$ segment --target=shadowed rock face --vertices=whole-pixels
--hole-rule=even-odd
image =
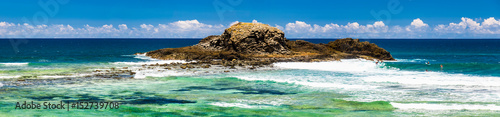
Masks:
[[[345,53],[353,54],[358,55],[364,55],[383,60],[394,60],[394,59],[390,53],[384,49],[379,47],[375,44],[367,42],[360,42],[359,39],[345,38],[347,39],[341,39],[331,42],[330,41],[327,45],[333,49]]]
[[[256,54],[281,54],[290,53],[289,49],[286,45],[286,39],[283,32],[277,28],[265,24],[257,23],[240,23],[235,24],[226,30],[223,34],[219,36],[210,36],[203,39],[196,45],[202,48],[212,50],[233,51],[241,53]]]

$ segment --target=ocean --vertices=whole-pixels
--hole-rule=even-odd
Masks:
[[[97,69],[122,68],[120,67],[139,68],[144,64],[179,62],[153,59],[136,53],[142,53],[163,48],[171,48],[195,45],[201,39],[27,39],[22,43],[13,43],[8,39],[0,39],[0,115],[11,116],[59,116],[70,115],[93,116],[262,116],[427,116],[500,116],[500,39],[360,39],[376,44],[390,52],[397,61],[387,61],[377,64],[373,61],[357,59],[346,59],[338,61],[303,63],[299,62],[275,63],[272,67],[259,70],[245,70],[226,73],[206,74],[186,70],[147,72],[141,74],[145,78],[125,79],[93,80],[65,83],[53,83],[15,86],[8,83],[22,79],[40,79],[79,78],[91,74]],[[29,110],[15,109],[16,102],[33,101],[39,103],[65,101],[109,101],[122,103],[118,109],[81,109],[65,110],[49,109]],[[303,39],[315,43],[327,43],[336,39]]]

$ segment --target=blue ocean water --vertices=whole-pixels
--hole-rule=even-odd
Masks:
[[[189,46],[195,44],[200,40],[196,39],[26,39],[26,43],[20,43],[16,51],[14,48],[10,40],[6,39],[1,39],[0,42],[0,62],[23,62],[38,63],[42,62],[57,63],[77,63],[100,62],[130,61],[136,60],[131,57],[125,57],[122,55],[132,55],[136,53],[149,51],[164,48]]]
[[[28,87],[1,86],[12,79],[24,76],[57,76],[72,77],[76,74],[92,73],[95,69],[106,69],[127,66],[135,72],[141,72],[142,64],[152,64],[165,61],[154,60],[144,56],[134,54],[141,53],[163,48],[171,48],[189,46],[198,43],[199,39],[28,39],[17,47],[12,46],[11,40],[0,38],[0,100],[0,115],[15,116],[61,116],[69,112],[53,110],[33,111],[13,110],[12,106],[17,101],[58,101],[66,99],[84,100],[88,98],[145,104],[126,104],[121,109],[100,111],[87,110],[70,112],[78,115],[139,116],[266,116],[329,116],[333,115],[344,116],[498,116],[500,112],[500,67],[500,39],[364,39],[360,41],[368,41],[388,50],[397,61],[386,61],[376,65],[374,61],[362,60],[347,60],[327,62],[299,63],[276,63],[274,68],[267,70],[246,71],[217,74],[188,75],[193,71],[177,71],[171,72],[159,71],[143,72],[147,79],[100,81],[91,81],[74,84],[44,85]],[[314,43],[327,43],[335,39],[304,39]],[[190,103],[171,103],[178,100]],[[385,101],[389,103],[371,101]],[[397,110],[391,110],[393,106]]]
[[[26,43],[20,43],[17,47],[13,47],[13,43],[8,39],[0,39],[0,63],[28,63],[29,66],[41,66],[77,64],[104,64],[112,62],[127,62],[144,61],[140,59],[134,58],[133,54],[143,52],[164,48],[173,48],[193,45],[197,43],[200,39],[26,39]],[[412,71],[435,71],[451,73],[457,73],[484,76],[500,76],[500,39],[361,39],[361,41],[366,41],[374,43],[387,50],[397,59],[403,62],[388,62],[385,66]],[[335,39],[305,39],[314,43],[327,43]],[[425,64],[427,61],[431,65]]]

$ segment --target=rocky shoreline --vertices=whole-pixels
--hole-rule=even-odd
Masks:
[[[76,76],[62,76],[55,78],[45,78],[34,76],[25,76],[18,78],[0,79],[0,83],[2,83],[2,87],[0,87],[0,91],[12,89],[16,87],[21,87],[41,85],[71,84],[86,84],[84,83],[92,84],[93,81],[105,81],[122,80],[141,79],[145,78],[151,74],[167,73],[168,74],[179,74],[195,76],[198,75],[205,75],[225,73],[234,72],[239,72],[265,70],[273,70],[274,68],[270,65],[260,65],[252,66],[236,65],[241,64],[236,61],[230,62],[219,60],[214,60],[210,62],[201,62],[195,61],[180,63],[181,62],[176,62],[160,64],[159,63],[153,64],[145,64],[137,66],[123,67],[115,67],[103,69],[96,69],[92,71],[86,75]]]

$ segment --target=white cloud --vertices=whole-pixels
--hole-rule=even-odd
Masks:
[[[412,37],[417,36],[422,36],[423,32],[425,32],[429,30],[429,25],[425,23],[419,18],[418,18],[416,19],[415,19],[411,22],[409,26],[406,27],[406,29],[407,33],[412,35]]]
[[[174,28],[172,29],[188,30],[198,30],[200,28],[211,28],[212,26],[213,25],[208,25],[198,22],[200,21],[194,20],[188,20],[184,21],[179,21],[168,24],[171,25],[169,26]]]
[[[290,23],[286,24],[285,30],[290,32],[297,33],[303,33],[304,31],[309,32],[313,29],[312,28],[310,24],[306,24],[306,23],[301,21],[297,21],[294,23]]]
[[[202,23],[196,20],[186,20],[184,21],[178,21],[166,24],[160,24],[156,25],[148,24],[143,24],[138,27],[129,27],[125,24],[121,24],[116,27],[110,24],[99,26],[95,26],[85,25],[80,28],[75,28],[70,25],[43,25],[17,24],[5,22],[0,22],[0,38],[27,38],[31,37],[44,38],[62,38],[85,37],[89,38],[98,37],[118,37],[125,38],[134,37],[139,38],[144,37],[167,38],[201,38],[210,35],[221,34],[227,26],[221,25],[211,25]]]
[[[500,32],[500,21],[496,20],[492,17],[489,18],[484,20],[481,24],[482,24],[483,32],[484,33],[495,34],[499,34]]]
[[[374,22],[374,24],[360,25],[359,23],[355,22],[349,23],[345,25],[333,24],[335,23],[327,24],[323,26],[322,26],[315,24],[309,24],[305,22],[299,21],[294,22],[296,23],[288,23],[285,28],[285,30],[288,34],[289,35],[296,37],[305,37],[303,38],[310,37],[344,37],[360,35],[380,35],[380,33],[385,33],[388,31],[389,27],[387,26],[381,21]]]
[[[126,24],[120,24],[119,26],[119,30],[127,30],[128,28]]]
[[[262,22],[258,22],[258,21],[254,19],[253,21],[252,19],[252,23],[260,23]]]
[[[371,24],[362,25],[356,22],[350,22],[345,25],[331,23],[323,26],[315,24],[310,24],[301,21],[297,21],[294,23],[288,23],[285,28],[287,35],[295,37],[301,37],[305,38],[310,37],[324,37],[328,38],[343,37],[366,38],[477,38],[475,37],[484,38],[496,38],[500,37],[500,21],[496,20],[493,17],[486,19],[481,23],[468,18],[463,17],[459,23],[440,24],[433,27],[429,26],[429,24],[425,23],[419,18],[415,19],[406,26],[387,26],[381,20]]]
[[[500,21],[492,17],[483,20],[479,18],[475,20],[463,17],[459,23],[440,24],[432,26],[417,18],[405,25],[399,26],[400,25],[391,26],[387,25],[382,21],[378,21],[368,24],[360,24],[357,22],[350,22],[346,24],[337,24],[333,23],[321,25],[319,24],[309,24],[303,21],[295,21],[282,26],[275,24],[276,27],[284,31],[288,38],[343,38],[347,37],[360,38],[477,38],[496,38],[500,37]],[[135,27],[124,24],[120,24],[116,26],[110,24],[99,26],[95,26],[85,25],[79,28],[69,25],[43,25],[17,24],[6,22],[0,22],[0,38],[27,38],[31,37],[46,38],[50,38],[65,37],[69,38],[76,37],[120,37],[124,38],[133,37],[139,38],[144,37],[167,38],[202,38],[211,35],[217,35],[222,33],[224,29],[240,21],[233,22],[228,25],[224,25],[220,24],[216,25],[202,23],[197,20],[184,20],[163,24],[154,25],[150,24],[144,24]],[[254,23],[261,23],[256,20],[253,20]]]
[[[374,26],[377,27],[385,27],[385,25],[382,21],[378,21],[374,23]]]
[[[284,27],[283,27],[279,25],[275,24],[275,27],[283,31],[285,30]]]
[[[142,27],[140,28],[147,30],[148,31],[152,29],[153,29],[154,26],[150,24],[146,25],[147,24],[143,24],[139,26]],[[88,25],[87,24],[87,26],[88,26]]]
[[[500,21],[495,20],[493,17],[489,17],[491,18],[485,19],[482,24],[482,25],[488,27],[492,27],[490,26],[496,27],[500,26]]]
[[[429,25],[425,23],[419,18],[415,19],[414,19],[412,23],[411,21],[411,26],[413,26],[417,28],[426,27]]]
[[[459,23],[450,23],[447,25],[439,25],[434,28],[434,32],[435,31],[439,33],[446,33],[465,34],[471,35],[492,34],[496,34],[497,38],[500,33],[500,29],[498,28],[500,25],[497,20],[496,20],[492,17],[484,20],[481,24],[476,21],[472,20],[473,19],[463,17]]]
[[[239,23],[239,21],[235,21],[229,24],[231,25],[228,26],[231,26],[235,24]]]
[[[0,27],[6,27],[13,26],[16,24],[4,22],[0,22]]]

